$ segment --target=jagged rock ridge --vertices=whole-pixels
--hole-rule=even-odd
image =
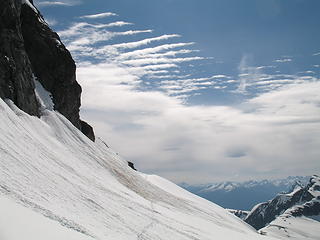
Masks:
[[[279,194],[273,199],[267,202],[262,203],[255,206],[244,220],[252,226],[257,229],[261,229],[281,215],[285,213],[286,217],[290,216],[296,217],[303,216],[318,216],[320,213],[320,178],[316,175],[311,178],[309,184],[305,187],[298,186],[293,192],[286,194]]]
[[[80,99],[81,95],[81,87],[76,80],[75,72],[76,68],[75,62],[72,58],[70,53],[62,43],[57,33],[53,32],[44,20],[40,13],[34,6],[32,0],[17,1],[13,0],[4,0],[0,11],[0,97],[4,99],[9,98],[21,109],[29,114],[39,116],[39,107],[34,90],[34,79],[37,79],[47,91],[51,93],[55,109],[65,116],[69,121],[93,141],[95,140],[94,132],[91,126],[85,122],[80,120],[79,111],[81,103]]]

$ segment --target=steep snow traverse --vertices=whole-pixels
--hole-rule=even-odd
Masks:
[[[12,219],[20,219],[20,215],[32,215],[30,222],[25,219],[20,220],[26,224],[25,230],[34,228],[35,221],[42,229],[50,228],[52,232],[56,230],[61,234],[66,234],[64,239],[69,239],[70,229],[82,234],[84,239],[202,239],[266,239],[255,231],[248,225],[224,209],[212,203],[190,193],[170,182],[159,177],[142,174],[128,167],[127,162],[100,141],[92,142],[65,118],[61,114],[47,109],[43,110],[41,119],[29,115],[20,110],[9,100],[5,102],[0,99],[0,149],[0,190],[2,205],[1,212],[4,213],[4,208],[8,205],[12,211],[6,211],[2,218],[5,216]],[[12,231],[7,231],[5,240],[17,239]],[[32,233],[33,239],[42,239],[43,231],[38,233]],[[15,228],[13,221],[5,224],[2,228]],[[69,230],[63,230],[53,222],[59,223]],[[42,221],[40,214],[52,220]],[[30,209],[36,213],[31,214]]]

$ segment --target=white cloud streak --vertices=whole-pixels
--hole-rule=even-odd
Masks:
[[[34,2],[37,6],[42,7],[54,7],[63,6],[68,7],[78,5],[82,3],[82,1],[78,0],[69,0],[53,1],[39,1],[35,0]]]
[[[52,6],[73,6],[70,3],[57,1],[41,1],[36,4],[41,7]]]
[[[142,46],[147,45],[151,43],[156,41],[167,40],[171,38],[181,37],[177,34],[169,34],[171,35],[165,34],[167,35],[158,36],[160,37],[149,38],[134,42],[130,42],[117,44],[112,45],[112,47],[124,49],[136,48]]]
[[[90,15],[85,15],[80,17],[80,18],[85,19],[97,19],[110,17],[114,16],[118,16],[117,14],[110,12],[105,12],[103,13],[96,14]]]
[[[168,63],[178,63],[194,61],[206,59],[203,57],[186,57],[184,58],[154,58],[136,59],[123,61],[123,64],[134,66],[139,66],[151,64]]]
[[[290,58],[285,58],[283,59],[278,59],[274,60],[274,62],[279,63],[283,63],[292,62],[292,59]]]
[[[118,59],[123,60],[123,59],[136,58],[142,58],[151,54],[153,54],[159,52],[176,48],[189,46],[195,44],[192,42],[190,43],[181,43],[165,44],[158,46],[150,48],[146,48],[138,50],[131,51],[126,53],[123,53],[119,55]]]

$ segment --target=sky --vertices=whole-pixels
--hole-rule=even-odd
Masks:
[[[126,159],[135,163],[136,168],[146,173],[159,175],[177,183],[201,184],[220,181],[242,181],[251,179],[280,178],[292,175],[312,175],[320,172],[320,30],[320,2],[316,0],[270,0],[266,1],[252,0],[158,0],[69,0],[51,1],[35,0],[35,4],[53,30],[57,31],[66,47],[70,50],[77,64],[77,79],[83,87],[81,116],[93,126],[97,135]]]

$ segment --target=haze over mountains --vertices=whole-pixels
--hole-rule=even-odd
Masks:
[[[196,185],[180,184],[180,186],[189,191],[195,194],[215,203],[225,208],[240,210],[250,210],[257,204],[271,199],[279,193],[284,192],[290,192],[297,185],[305,186],[309,181],[310,177],[291,177],[293,176],[284,179],[268,180],[255,181],[237,182],[224,182],[209,184]]]

